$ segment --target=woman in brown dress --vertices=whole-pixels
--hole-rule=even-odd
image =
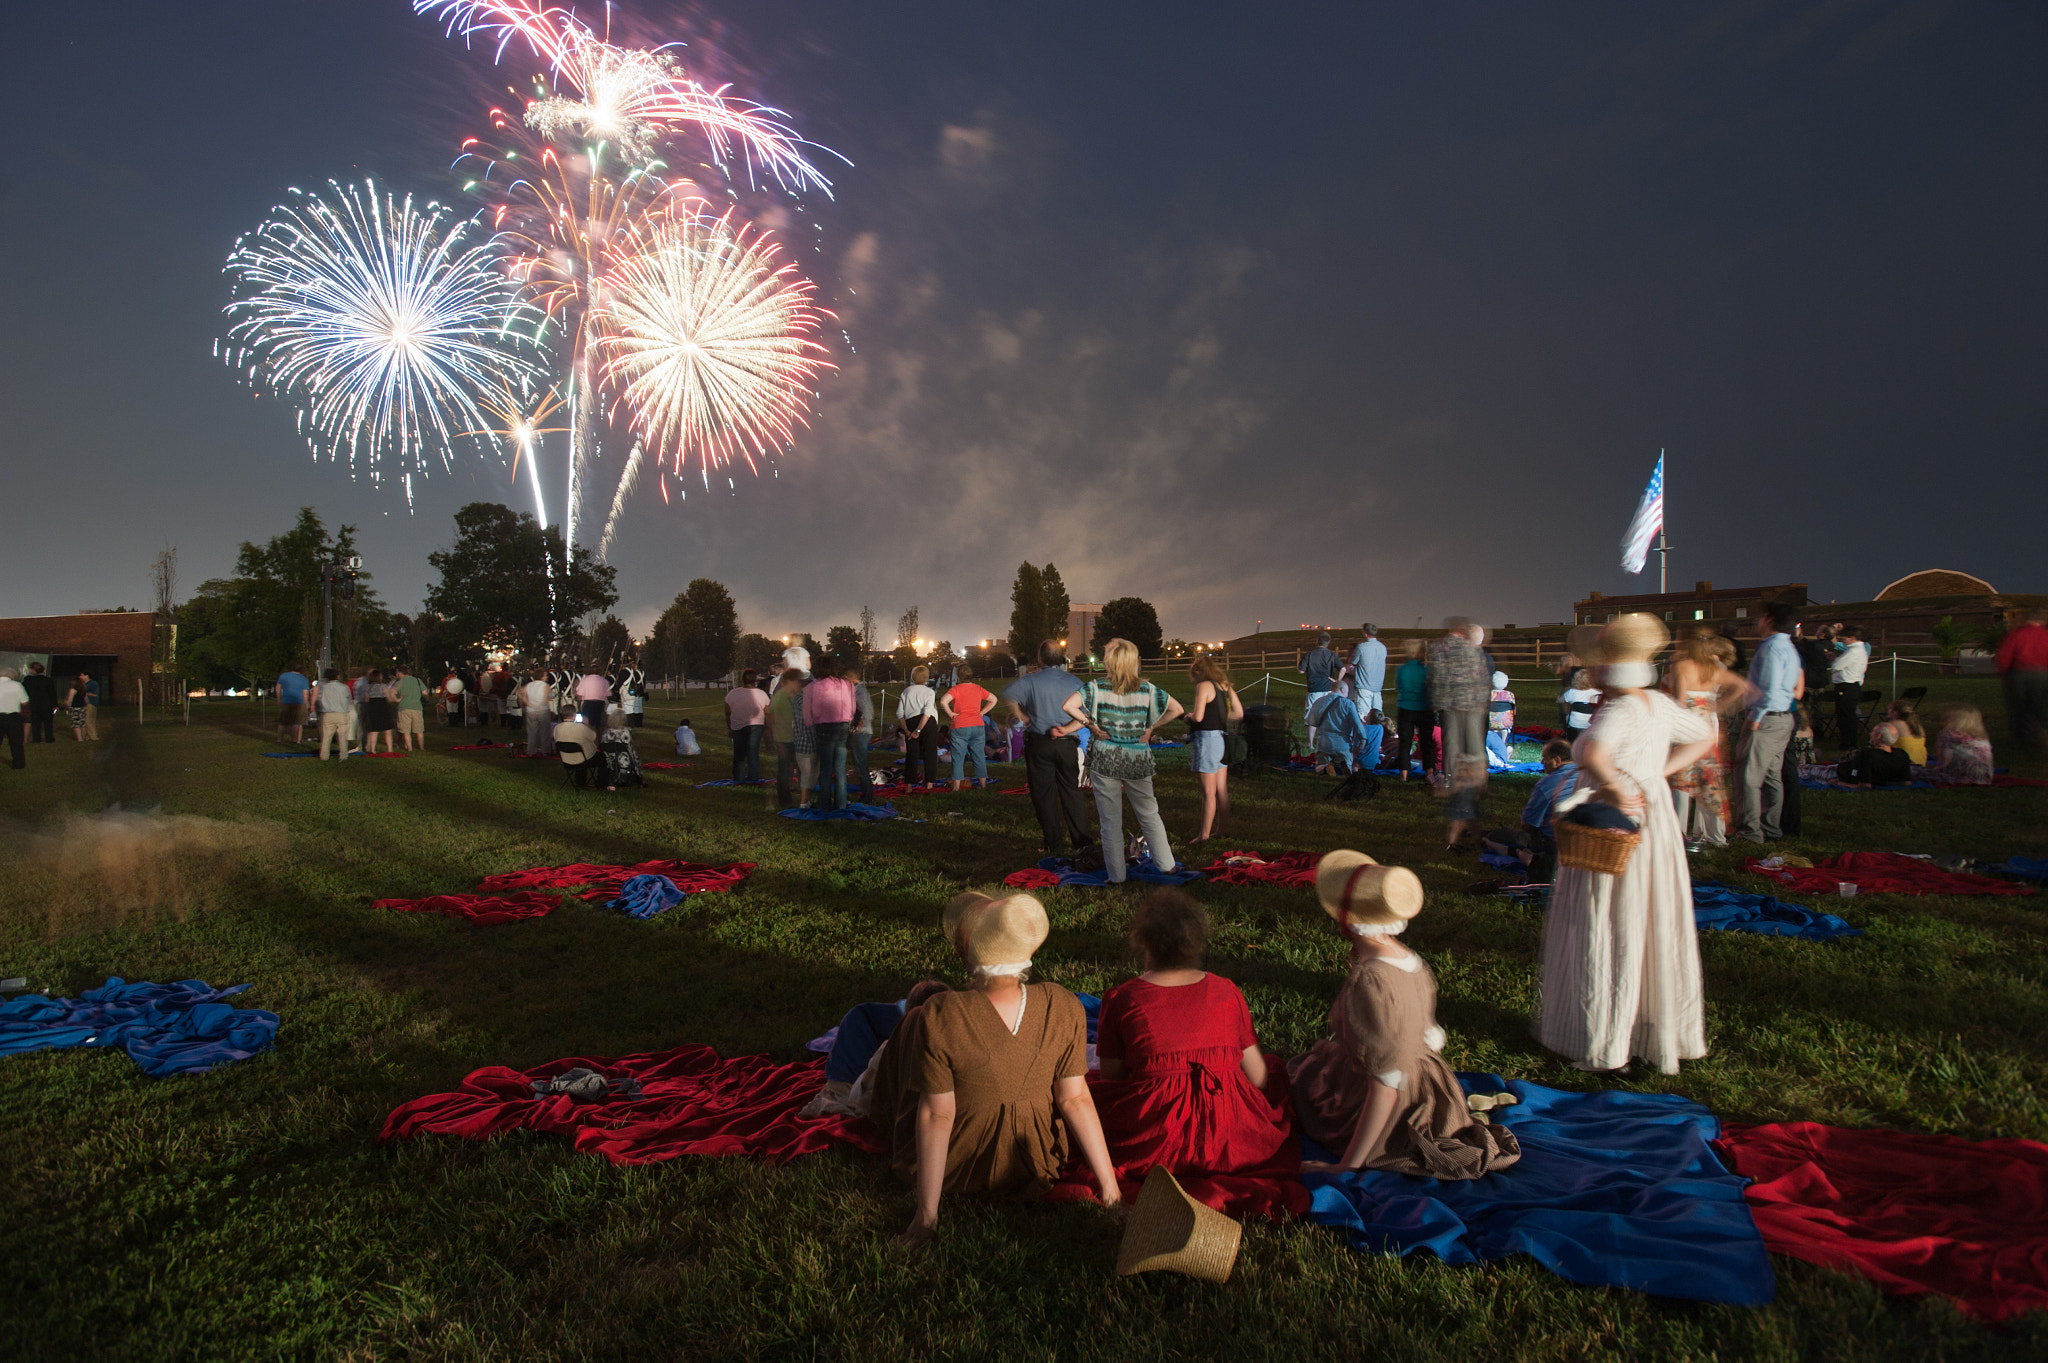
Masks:
[[[1119,1188],[1087,1082],[1086,1015],[1078,999],[1058,985],[1025,983],[1030,957],[1049,932],[1045,911],[1035,898],[1022,894],[999,899],[964,894],[947,905],[944,928],[973,974],[967,988],[938,995],[907,1013],[877,1060],[872,1112],[892,1148],[892,1169],[918,1191],[916,1216],[895,1243],[908,1249],[926,1243],[934,1233],[942,1194],[1034,1197],[1056,1180],[1069,1157],[1070,1142],[1077,1144],[1094,1174],[1104,1206],[1119,1205]]]
[[[1303,1172],[1346,1172],[1369,1168],[1440,1179],[1474,1179],[1520,1159],[1514,1134],[1485,1124],[1472,1110],[1486,1099],[1470,1105],[1455,1075],[1438,1056],[1445,1037],[1434,1016],[1436,983],[1420,956],[1393,941],[1423,906],[1422,884],[1410,870],[1382,866],[1356,851],[1336,851],[1323,858],[1316,873],[1319,900],[1352,940],[1351,970],[1330,1015],[1332,1035],[1288,1063],[1296,1106],[1306,1134],[1340,1155],[1336,1162],[1302,1161]]]

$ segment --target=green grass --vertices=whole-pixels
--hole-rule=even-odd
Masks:
[[[906,819],[874,826],[799,825],[768,814],[760,790],[693,790],[726,768],[715,693],[650,707],[649,756],[683,708],[716,740],[708,755],[643,792],[576,794],[554,766],[477,753],[337,765],[273,761],[245,703],[198,705],[192,726],[114,720],[102,749],[32,748],[28,772],[0,772],[0,812],[25,820],[109,803],[283,826],[282,850],[254,854],[221,885],[210,912],[106,926],[104,909],[64,901],[36,860],[0,864],[0,970],[62,995],[120,977],[256,983],[245,1002],[283,1015],[275,1051],[207,1076],[149,1081],[119,1054],[54,1051],[0,1061],[0,1160],[11,1174],[0,1220],[0,1339],[20,1358],[1214,1357],[1960,1359],[2048,1357],[2048,1318],[1992,1331],[1940,1301],[1887,1299],[1862,1280],[1780,1258],[1777,1302],[1751,1311],[1574,1287],[1523,1258],[1466,1268],[1359,1254],[1316,1225],[1252,1223],[1230,1283],[1113,1276],[1116,1228],[1087,1208],[948,1204],[935,1250],[903,1259],[886,1247],[911,1205],[875,1158],[832,1153],[776,1169],[728,1158],[619,1169],[551,1137],[375,1142],[393,1105],[455,1084],[474,1067],[661,1049],[688,1041],[788,1058],[856,1001],[897,997],[914,977],[953,968],[935,925],[944,898],[1030,863],[1038,836],[1027,799],[986,793],[906,799]],[[1868,935],[1825,945],[1722,933],[1702,937],[1713,1054],[1676,1077],[1640,1076],[1622,1086],[1687,1094],[1734,1121],[1802,1120],[2047,1139],[2048,900],[1865,897],[1840,906]],[[1363,807],[1326,804],[1318,778],[1240,780],[1231,844],[1270,850],[1351,845],[1418,870],[1432,898],[1409,938],[1439,972],[1450,1063],[1584,1088],[1526,1035],[1540,911],[1462,894],[1483,868],[1440,850],[1438,806],[1422,787],[1392,787]],[[484,874],[531,864],[663,857],[760,862],[740,893],[699,896],[645,924],[572,900],[545,920],[492,928],[370,909],[372,898],[466,889]],[[1344,949],[1305,892],[1216,886],[1198,891],[1220,925],[1211,964],[1243,986],[1266,1044],[1291,1053],[1317,1037],[1340,977]],[[1802,852],[2048,853],[2048,790],[1808,795]],[[1130,973],[1122,938],[1135,891],[1047,892],[1054,933],[1038,958],[1046,977],[1098,992]],[[1192,778],[1171,765],[1160,782],[1171,832],[1185,835],[1197,810]],[[1972,698],[1997,717],[1991,686],[1968,678],[1938,682],[1934,700]],[[1497,779],[1484,817],[1510,822],[1528,784]],[[1552,685],[1518,682],[1527,718],[1544,718]],[[1736,878],[1726,855],[1702,858],[1701,874]]]

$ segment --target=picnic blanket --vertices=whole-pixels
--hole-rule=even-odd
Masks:
[[[1338,1175],[1303,1173],[1313,1197],[1310,1219],[1343,1229],[1355,1249],[1405,1255],[1427,1249],[1447,1263],[1462,1264],[1526,1253],[1572,1283],[1626,1287],[1662,1296],[1759,1306],[1774,1297],[1775,1282],[1762,1236],[1743,1197],[1744,1179],[1723,1166],[1711,1147],[1719,1121],[1701,1105],[1674,1095],[1625,1092],[1572,1093],[1488,1074],[1460,1074],[1468,1091],[1516,1093],[1521,1103],[1492,1114],[1521,1144],[1521,1161],[1475,1180],[1442,1181],[1374,1171]],[[1312,1142],[1304,1142],[1304,1159],[1331,1158]]]
[[[2017,777],[2001,771],[1993,775],[1991,785],[1998,788],[2019,787],[2048,787],[2048,779]],[[1943,787],[1960,789],[1968,787]]]
[[[495,874],[477,882],[478,893],[495,893],[509,890],[586,888],[581,897],[591,901],[612,899],[637,875],[665,875],[684,893],[727,892],[744,882],[756,863],[707,864],[683,860],[656,859],[630,866],[607,864],[572,864],[554,867],[538,867]]]
[[[450,745],[447,751],[469,751],[495,749],[503,750],[509,748],[511,744],[500,744],[488,739],[471,744]]]
[[[688,769],[694,765],[693,763],[664,760],[643,760],[641,765],[644,770],[679,770]]]
[[[482,925],[493,925],[545,916],[559,906],[558,895],[534,891],[501,895],[479,894],[443,894],[414,899],[393,898],[373,901],[373,908],[403,912],[424,912],[464,918]]]
[[[646,919],[666,911],[682,901],[686,893],[668,876],[651,874],[635,875],[624,884],[617,897],[607,901],[606,907],[622,911],[635,918]]]
[[[199,980],[186,980],[173,984],[129,983],[111,976],[104,985],[69,999],[27,993],[0,1003],[0,1056],[49,1049],[120,1047],[149,1075],[199,1074],[271,1049],[280,1020],[276,1014],[257,1009],[237,1009],[218,1001],[250,989],[249,983],[216,989]]]
[[[1511,732],[1513,739],[1536,742],[1546,742],[1553,738],[1564,736],[1563,731],[1539,724],[1516,725]]]
[[[775,784],[770,778],[760,778],[743,782],[730,779],[719,779],[698,783],[696,789],[709,788],[755,786],[763,786]]]
[[[1696,925],[1701,930],[1724,930],[1793,937],[1818,941],[1862,934],[1842,918],[1762,895],[1746,894],[1729,885],[1709,880],[1695,880],[1692,886]]]
[[[781,817],[805,821],[858,821],[869,822],[893,819],[899,816],[890,804],[873,805],[856,802],[851,802],[841,809],[829,810],[799,807],[779,811]]]
[[[2004,874],[2016,875],[2031,879],[2048,881],[2048,858],[2029,858],[2015,854],[2004,863],[1991,869]]]
[[[1036,867],[1013,872],[1004,878],[1004,883],[1017,888],[1049,888],[1059,886],[1104,887],[1109,884],[1106,870],[1076,871],[1071,857],[1048,857],[1039,861]],[[1160,872],[1147,854],[1127,862],[1126,878],[1161,885],[1180,886],[1202,878],[1202,872],[1181,865],[1171,872]]]
[[[1720,1144],[1734,1170],[1755,1181],[1746,1192],[1757,1225],[1769,1250],[1822,1265],[1860,1272],[1890,1294],[1938,1293],[1953,1298],[1966,1312],[1991,1321],[2006,1321],[2030,1310],[2048,1310],[2048,1144],[2018,1139],[1971,1141],[1950,1136],[1849,1129],[1799,1122],[1725,1128]]]
[[[1834,894],[1844,881],[1857,884],[1859,894],[1884,893],[1923,895],[2031,895],[2031,887],[1991,877],[1943,871],[1920,859],[1895,853],[1847,852],[1820,862],[1811,868],[1766,868],[1757,857],[1745,858],[1744,870],[1779,882],[1801,893]]]
[[[748,1155],[775,1163],[842,1145],[877,1154],[884,1148],[878,1134],[865,1119],[837,1116],[803,1119],[797,1111],[823,1084],[823,1060],[781,1064],[761,1055],[721,1058],[709,1045],[687,1044],[668,1051],[615,1058],[566,1057],[525,1071],[493,1066],[472,1071],[456,1091],[419,1097],[392,1110],[379,1136],[383,1142],[431,1133],[481,1140],[516,1129],[568,1136],[579,1151],[595,1152],[618,1164],[648,1164],[686,1155]],[[583,1102],[567,1094],[535,1095],[533,1086],[578,1067],[612,1078],[637,1081],[638,1095],[613,1094]]]
[[[1315,853],[1303,851],[1277,852],[1269,857],[1252,851],[1233,850],[1222,852],[1203,872],[1213,883],[1241,885],[1268,885],[1313,886],[1318,857]]]

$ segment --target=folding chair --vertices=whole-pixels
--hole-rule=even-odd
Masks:
[[[579,725],[558,727],[572,727],[581,729],[590,736],[586,743],[580,734],[556,739],[555,748],[566,778],[573,787],[580,789],[588,788],[592,772],[597,760],[597,745],[595,735],[587,726]]]
[[[1925,698],[1928,688],[1923,686],[1905,688],[1900,694],[1900,699],[1914,703],[1916,707]]]

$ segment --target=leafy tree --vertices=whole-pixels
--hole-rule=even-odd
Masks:
[[[531,513],[516,513],[501,504],[478,502],[466,505],[455,514],[456,539],[452,548],[431,553],[427,561],[440,575],[425,596],[426,609],[445,618],[448,650],[457,660],[480,661],[485,639],[494,638],[521,653],[541,656],[573,638],[567,623],[617,604],[616,569],[596,561],[588,549],[577,546],[570,567],[563,566],[561,530],[542,530]]]
[[[1036,566],[1026,562],[1019,565],[1013,582],[1012,603],[1008,640],[1010,651],[1019,656],[1034,655],[1040,642],[1049,636],[1043,574]]]
[[[691,580],[677,601],[686,607],[693,625],[692,633],[686,638],[684,657],[687,675],[709,680],[722,676],[733,669],[740,626],[736,605],[729,591],[719,582],[705,577]]]
[[[243,687],[264,679],[247,652],[249,642],[238,629],[239,601],[244,584],[238,579],[211,579],[202,583],[179,609],[179,668],[187,678],[209,689]]]
[[[860,616],[859,639],[863,656],[874,651],[876,644],[876,635],[875,630],[876,618],[871,608],[863,606]]]
[[[889,656],[893,676],[898,679],[908,679],[912,670],[921,663],[913,644],[905,643],[899,645]]]
[[[1041,571],[1042,588],[1044,599],[1044,633],[1039,637],[1064,637],[1071,606],[1068,593],[1060,573],[1054,564],[1048,562]],[[1030,641],[1030,648],[1035,653],[1039,638]]]
[[[1136,646],[1141,658],[1157,658],[1161,656],[1162,632],[1155,609],[1150,603],[1136,597],[1123,597],[1106,603],[1098,617],[1090,648],[1095,656],[1100,657],[1110,641],[1116,638],[1127,639]]]
[[[913,646],[918,636],[919,626],[919,608],[913,605],[900,617],[897,625],[896,640],[899,649]]]
[[[310,669],[319,657],[323,619],[321,573],[323,565],[355,553],[354,527],[344,525],[332,536],[311,507],[302,508],[292,529],[260,545],[244,541],[237,556],[235,577],[205,581],[188,604],[196,612],[189,621],[180,609],[180,650],[192,659],[187,674],[197,676],[202,665],[211,677],[261,685],[292,665]],[[340,667],[390,661],[396,651],[395,618],[385,608],[362,573],[351,596],[338,593],[334,602],[335,662]]]
[[[781,656],[784,646],[777,642],[757,633],[746,633],[737,640],[735,667],[741,670],[751,668],[764,675]]]
[[[629,657],[632,650],[632,639],[627,626],[615,616],[608,614],[592,629],[587,644],[588,665],[595,669],[606,670]]]
[[[840,625],[829,628],[823,652],[843,664],[857,666],[862,660],[861,636],[854,626]]]

